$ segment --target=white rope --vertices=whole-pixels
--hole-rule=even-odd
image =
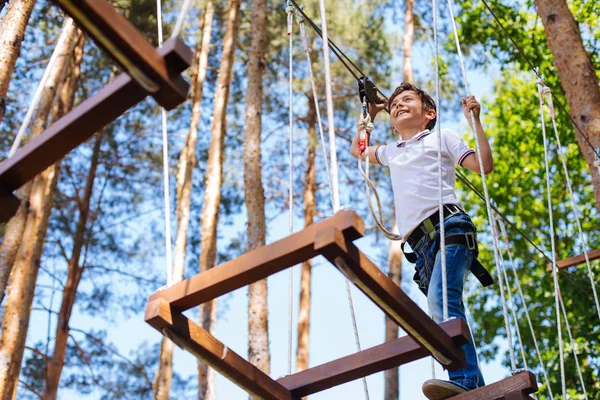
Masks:
[[[306,54],[313,97],[315,108],[320,139],[321,149],[323,154],[331,200],[332,208],[334,205],[334,195],[331,175],[328,157],[327,154],[325,140],[322,123],[319,104],[313,70],[312,67],[312,61],[310,55],[310,49],[307,38],[304,20],[303,16],[297,12],[297,22],[299,23],[304,49]]]
[[[498,283],[501,296],[504,318],[512,370],[516,371],[516,365],[513,347],[513,343],[508,314],[506,302],[504,295],[504,286],[500,270],[499,252],[498,239],[493,228],[494,224],[493,216],[487,184],[484,171],[479,140],[476,130],[476,122],[473,110],[470,111],[471,123],[471,129],[475,138],[477,157],[479,164],[480,172],[486,205],[489,226],[492,227],[493,249]],[[454,14],[452,0],[448,0],[448,5],[452,23],[457,52],[461,69],[463,82],[467,96],[470,96],[470,92],[461,48]]]
[[[12,157],[20,146],[23,137],[30,123],[40,99],[47,80],[54,65],[61,49],[68,36],[68,32],[73,24],[73,21],[69,16],[65,23],[49,62],[37,87],[24,119],[21,124],[19,130],[9,151],[8,157]]]
[[[335,140],[335,131],[333,105],[333,100],[331,82],[331,75],[329,53],[330,49],[328,37],[326,10],[324,0],[319,0],[320,7],[322,36],[325,68],[326,91],[327,107],[329,139],[330,149],[331,171],[331,177],[333,189],[333,205],[334,213],[338,212],[340,208],[338,175],[337,164],[337,158]],[[360,343],[352,299],[349,289],[349,282],[346,278],[346,283],[351,314],[357,348],[360,352]],[[368,400],[369,396],[368,389],[365,376],[362,378],[365,397]]]
[[[579,234],[585,259],[594,299],[597,313],[600,320],[600,304],[594,278],[588,254],[590,249],[582,228],[579,215],[579,208],[574,196],[565,156],[560,140],[555,115],[551,92],[549,88],[544,85],[541,89],[543,95],[546,95],[548,105],[550,110],[550,114],[557,143],[558,151],[562,162],[563,170],[565,174],[566,184],[569,194],[571,204]]]
[[[499,251],[501,265],[503,276],[506,286],[506,292],[508,295],[508,302],[509,306],[513,319],[514,324],[516,331],[520,350],[523,363],[525,369],[529,369],[525,355],[523,342],[518,321],[517,315],[515,309],[515,305],[513,300],[511,288],[505,266],[505,262],[502,251]],[[493,229],[496,230],[494,235],[499,236],[497,229],[497,224],[494,224]],[[498,221],[499,217],[495,213],[495,220]]]
[[[514,281],[517,287],[519,295],[529,327],[539,361],[539,364],[543,374],[549,394],[551,400],[553,400],[553,396],[547,372],[545,365],[542,359],[541,354],[533,325],[528,310],[528,306],[524,295],[522,289],[510,249],[510,245],[504,222],[500,217],[498,221],[511,268],[514,277]]]
[[[167,286],[171,286],[173,282],[172,245],[170,199],[169,170],[168,132],[167,125],[167,113],[165,109],[161,107],[162,127],[163,170],[163,181],[164,203],[165,227],[165,240]],[[162,11],[161,0],[157,0],[157,26],[159,46],[162,46],[163,41],[162,18]]]
[[[445,239],[444,210],[443,204],[442,149],[441,124],[440,84],[439,73],[439,48],[437,22],[437,0],[432,0],[433,27],[434,41],[435,69],[436,102],[437,106],[436,115],[437,113],[437,128],[438,150],[438,182],[439,194],[438,203],[440,235],[441,266],[442,282],[442,296],[443,318],[444,321],[449,318],[448,311],[447,282],[446,248]]]
[[[572,333],[568,319],[568,315],[565,307],[560,288],[559,286],[559,294],[561,307],[563,314],[568,334],[570,339],[572,351],[576,365],[578,375],[583,392],[584,396],[586,400],[588,399],[587,393],[584,380],[582,374],[577,354],[577,347],[576,349],[577,343],[573,339]]]
[[[336,148],[335,141],[335,130],[333,104],[333,100],[331,83],[332,77],[331,78],[330,59],[329,55],[330,49],[326,17],[326,10],[324,0],[319,0],[320,5],[321,23],[325,72],[326,94],[329,138],[331,167],[331,177],[333,189],[333,203],[334,213],[340,210],[339,189]]]
[[[293,124],[293,39],[293,22],[294,8],[288,0],[288,6],[286,7],[287,19],[287,32],[289,39],[289,189],[288,195],[289,207],[289,234],[293,235],[293,172],[293,141],[294,137]],[[289,288],[288,343],[288,375],[292,374],[292,332],[293,328],[292,324],[293,318],[293,267],[289,269]]]
[[[552,204],[550,178],[549,161],[545,122],[543,106],[543,102],[542,83],[538,81],[538,89],[542,130],[543,136],[544,156],[546,175],[546,187],[550,229],[551,248],[553,275],[555,294],[555,303],[558,339],[558,343],[560,358],[561,384],[563,398],[566,398],[566,386],[564,364],[563,344],[560,312],[559,297],[558,275],[556,261],[556,253],[554,236],[555,234],[553,220]]]
[[[171,34],[170,39],[177,37],[180,33],[182,29],[189,11],[192,1],[190,0],[184,0],[184,1],[177,19],[176,22],[175,26]]]
[[[359,133],[360,140],[365,142],[365,156],[366,166],[363,171],[362,160],[363,155],[359,153],[358,162],[358,167],[359,171],[365,180],[366,196],[369,209],[372,217],[377,227],[389,240],[398,241],[404,240],[401,235],[388,230],[387,230],[383,224],[383,217],[381,203],[375,184],[369,179],[369,164],[368,142],[367,138],[373,129],[373,125],[368,114],[364,115],[361,112],[357,126]],[[376,200],[378,215],[375,214],[371,198],[371,191],[372,189]]]

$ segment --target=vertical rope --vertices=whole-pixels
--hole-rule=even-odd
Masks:
[[[567,330],[571,345],[572,351],[576,365],[578,375],[582,389],[584,394],[584,398],[587,400],[588,398],[584,380],[582,374],[577,354],[577,348],[576,350],[577,343],[573,339],[572,333],[568,319],[568,316],[559,286],[559,298]]]
[[[592,270],[588,254],[589,248],[587,241],[582,228],[579,215],[578,206],[573,193],[571,182],[567,166],[565,154],[560,141],[552,99],[552,95],[549,88],[544,85],[541,90],[546,96],[555,135],[557,142],[558,150],[562,163],[564,174],[565,172],[566,183],[572,208],[574,215],[585,259],[595,304],[599,319],[600,319],[600,304]]]
[[[174,28],[171,34],[170,38],[174,38],[178,36],[180,33],[182,29],[185,22],[185,19],[188,14],[191,4],[191,0],[184,0],[184,2],[181,8]]]
[[[34,112],[40,99],[47,80],[52,70],[61,49],[68,36],[68,32],[73,24],[73,20],[68,16],[51,57],[42,77],[37,87],[24,119],[21,124],[17,134],[11,147],[8,154],[9,158],[13,156],[20,146],[22,139],[31,121]]]
[[[559,299],[559,288],[557,267],[556,262],[555,233],[553,219],[552,203],[550,179],[549,159],[546,132],[545,121],[543,106],[542,84],[538,81],[538,87],[540,110],[540,115],[543,135],[544,155],[546,178],[546,188],[550,228],[551,250],[554,287],[555,291],[555,303],[557,327],[559,353],[560,357],[561,385],[562,391],[562,395],[566,400],[566,386],[564,364],[563,343]]]
[[[338,212],[340,208],[338,172],[337,167],[337,160],[335,140],[335,131],[333,105],[333,100],[331,84],[331,75],[329,53],[330,50],[326,17],[326,10],[324,0],[319,0],[321,18],[323,46],[325,70],[327,106],[328,124],[330,150],[331,170],[331,177],[333,188],[333,206],[334,212]],[[350,309],[356,342],[357,348],[360,352],[360,342],[359,337],[351,294],[349,286],[349,282],[346,278],[346,284]],[[362,378],[365,397],[368,400],[369,396],[366,378]]]
[[[316,113],[318,127],[321,147],[321,150],[323,154],[331,200],[332,207],[334,207],[334,194],[330,168],[326,148],[325,140],[322,123],[318,98],[316,90],[316,86],[312,66],[312,61],[310,55],[310,49],[305,27],[304,18],[301,14],[297,13],[297,22],[299,23],[304,49],[306,54],[313,97]]]
[[[167,286],[171,286],[173,282],[172,261],[172,245],[170,199],[169,170],[168,132],[167,123],[167,113],[165,109],[161,107],[162,136],[163,162],[163,181],[164,203],[165,227],[165,240]],[[162,9],[161,0],[157,0],[157,26],[159,46],[162,46],[163,40],[162,17]]]
[[[444,211],[443,202],[443,190],[442,147],[441,124],[441,117],[439,63],[439,48],[437,22],[437,0],[432,0],[433,27],[434,41],[435,67],[435,83],[437,111],[437,125],[438,153],[438,178],[439,196],[438,201],[440,236],[441,266],[442,282],[442,297],[443,319],[444,321],[449,318],[448,309],[447,282],[446,248],[445,239]]]
[[[480,172],[486,205],[489,226],[492,227],[493,249],[498,283],[501,296],[504,319],[506,330],[512,371],[516,370],[516,365],[513,347],[513,343],[508,314],[506,302],[504,295],[504,286],[500,268],[498,239],[493,228],[494,224],[493,216],[487,184],[484,171],[479,140],[476,130],[476,122],[474,112],[470,111],[471,122],[470,126],[474,136],[476,145],[477,157],[479,162]],[[470,96],[470,91],[467,79],[466,71],[455,19],[452,0],[448,0],[448,3],[457,52],[461,69],[463,82],[467,96]]]
[[[289,39],[289,190],[288,194],[289,208],[289,235],[293,234],[293,155],[293,140],[294,136],[293,125],[293,40],[293,18],[294,8],[288,0],[288,5],[286,9],[287,15],[287,32]],[[289,268],[289,288],[288,343],[288,375],[291,375],[292,369],[292,340],[293,320],[293,272],[294,268]]]
[[[330,149],[331,171],[331,178],[333,186],[333,204],[334,212],[338,212],[340,208],[339,191],[339,185],[337,163],[337,158],[335,140],[335,129],[331,80],[330,57],[329,56],[330,46],[328,38],[328,33],[326,15],[326,10],[324,0],[319,0],[320,8],[322,30],[323,48],[325,71],[326,94],[327,106],[328,126]]]
[[[541,354],[535,332],[528,310],[528,306],[524,295],[522,289],[510,249],[510,245],[504,222],[501,218],[498,218],[498,222],[509,259],[510,266],[513,273],[515,283],[517,287],[520,299],[523,306],[526,317],[532,337],[538,358],[540,367],[542,370],[548,391],[550,399],[553,400],[553,396],[547,372],[543,361],[541,357]]]
[[[524,367],[528,369],[527,361],[525,356],[524,347],[517,316],[510,286],[507,273],[506,274],[505,261],[501,250],[499,252],[502,272],[503,276],[506,286],[506,291],[508,295],[508,302],[510,310],[512,315],[515,328],[517,334],[518,342],[519,346]],[[495,223],[493,227],[496,236],[500,236],[497,230],[497,224]],[[499,218],[495,213],[494,215],[497,223]]]

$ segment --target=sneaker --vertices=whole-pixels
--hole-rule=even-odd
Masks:
[[[457,383],[451,381],[447,381],[436,379],[431,379],[424,382],[422,389],[425,396],[430,400],[444,400],[468,391],[468,389],[461,385]]]

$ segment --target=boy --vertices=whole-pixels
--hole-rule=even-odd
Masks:
[[[391,96],[388,102],[381,98],[374,104],[369,104],[369,113],[372,121],[388,104],[393,132],[398,135],[398,141],[385,145],[367,147],[370,162],[387,166],[390,170],[398,229],[403,243],[408,242],[414,253],[404,253],[408,260],[416,264],[415,281],[427,296],[430,312],[437,323],[442,322],[442,290],[441,257],[439,250],[439,184],[437,131],[433,131],[436,121],[436,105],[432,98],[421,89],[407,83],[401,83]],[[479,156],[483,160],[484,174],[493,171],[493,161],[490,147],[479,119],[481,105],[471,96],[461,100],[465,119],[471,124],[470,110],[475,114],[475,128],[481,148],[481,155],[471,149],[457,136],[450,132],[442,130],[442,154],[444,221],[446,248],[447,293],[449,316],[461,318],[466,322],[462,297],[465,280],[469,270],[473,271],[483,284],[491,284],[491,278],[477,260],[476,230],[471,220],[459,204],[455,191],[455,166],[458,165],[479,173]],[[428,380],[423,384],[423,392],[430,400],[441,400],[484,385],[484,381],[478,366],[476,352],[472,341],[462,347],[466,356],[466,368],[449,373],[450,381]],[[358,132],[351,145],[351,155],[359,157]]]

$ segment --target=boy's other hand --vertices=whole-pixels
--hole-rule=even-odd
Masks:
[[[480,115],[481,106],[480,105],[474,96],[469,96],[462,99],[462,104],[463,112],[467,121],[471,122],[470,111],[472,110],[476,118],[479,119]]]
[[[375,103],[368,103],[369,113],[371,117],[371,120],[374,120],[376,115],[387,107],[387,100],[386,100],[379,94],[378,93],[377,98]]]

